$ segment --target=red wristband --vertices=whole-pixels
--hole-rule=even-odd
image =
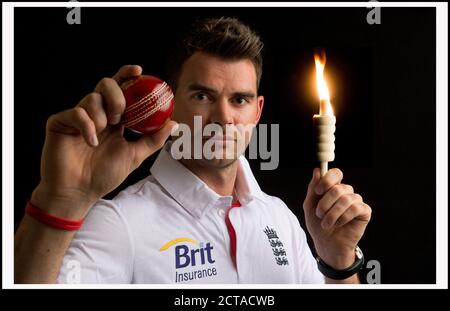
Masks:
[[[26,214],[38,221],[44,224],[54,228],[66,230],[71,231],[80,229],[83,223],[84,219],[78,220],[79,221],[61,218],[50,214],[33,205],[30,200],[28,200],[25,211]]]

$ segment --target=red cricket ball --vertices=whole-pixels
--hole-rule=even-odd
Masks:
[[[122,85],[122,88],[126,102],[126,108],[122,117],[122,122],[125,127],[142,134],[152,134],[160,129],[172,114],[174,106],[174,95],[168,84],[156,77],[147,75],[141,75],[135,79],[127,81]]]

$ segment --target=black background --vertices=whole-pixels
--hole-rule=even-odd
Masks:
[[[69,8],[15,8],[15,100],[14,104],[15,200],[15,223],[20,222],[26,201],[39,181],[39,165],[47,118],[52,114],[73,106],[105,76],[112,76],[123,64],[141,64],[145,73],[166,78],[165,67],[168,53],[178,35],[195,19],[203,17],[235,16],[247,23],[259,33],[265,43],[263,76],[260,92],[266,99],[261,123],[280,123],[280,165],[276,171],[259,171],[259,161],[251,161],[255,176],[265,192],[280,197],[304,222],[301,207],[315,162],[313,149],[312,116],[318,109],[314,80],[313,48],[320,46],[326,49],[328,59],[326,68],[337,120],[336,143],[336,160],[330,165],[344,170],[344,183],[350,183],[373,209],[372,220],[360,244],[368,260],[378,260],[381,264],[381,283],[434,283],[436,278],[435,255],[436,184],[435,101],[435,8],[381,8],[381,25],[367,25],[366,16],[370,9],[360,8],[81,8],[81,25],[67,25],[66,18]],[[108,198],[147,175],[155,156],[152,156],[117,189]]]

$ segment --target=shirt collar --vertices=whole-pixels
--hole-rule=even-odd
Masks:
[[[171,142],[167,142],[162,149],[150,170],[151,173],[159,183],[178,203],[190,213],[199,218],[200,218],[207,209],[212,206],[231,206],[232,202],[232,196],[221,196],[208,187],[205,183],[188,169],[181,163],[172,157],[170,152]],[[243,155],[240,155],[235,186],[236,195],[240,202],[244,205],[255,199],[265,202],[265,197],[252,173],[248,162]]]

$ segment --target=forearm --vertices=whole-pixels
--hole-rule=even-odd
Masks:
[[[325,280],[326,284],[360,284],[360,280],[359,279],[358,274],[356,274],[344,280],[337,280],[331,279],[326,277]]]
[[[342,270],[346,269],[355,263],[356,258],[354,251],[351,251],[347,254],[340,256],[328,253],[324,253],[324,257],[326,260],[327,265],[336,270]],[[340,280],[332,279],[334,278],[325,277],[325,282],[328,284],[360,284],[358,273],[355,273],[349,277],[345,279]]]
[[[15,235],[14,248],[14,273],[15,283],[55,283],[65,254],[74,236],[76,231],[71,231],[54,228],[44,224],[25,214]],[[82,198],[64,199],[51,194],[42,187],[37,187],[33,193],[31,199],[32,203],[40,208],[53,215],[67,219],[83,219],[93,204],[91,201],[87,202]]]
[[[67,231],[53,228],[40,223],[27,215],[25,215],[15,235],[14,248],[14,275],[15,283],[25,283],[42,284],[55,283],[65,254],[74,236],[75,231]]]

